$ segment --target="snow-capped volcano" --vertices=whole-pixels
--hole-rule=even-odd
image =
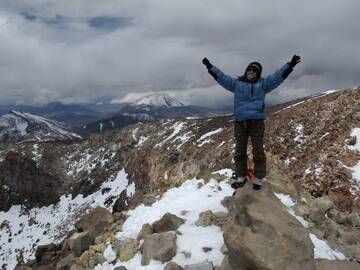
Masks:
[[[0,117],[0,142],[6,142],[33,141],[56,140],[80,139],[82,137],[70,131],[70,129],[61,123],[28,113],[24,113],[16,111],[12,111],[7,114]]]
[[[139,99],[132,103],[131,106],[135,106],[144,105],[158,107],[181,107],[185,105],[180,101],[172,97],[167,94],[152,94]]]

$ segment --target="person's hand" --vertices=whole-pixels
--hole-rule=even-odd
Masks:
[[[297,55],[294,55],[289,63],[290,67],[292,68],[296,66],[297,64],[301,62],[301,57]]]
[[[212,66],[212,65],[208,59],[207,58],[203,58],[202,62],[209,70]]]

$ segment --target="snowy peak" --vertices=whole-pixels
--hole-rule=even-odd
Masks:
[[[9,113],[0,117],[0,142],[12,142],[29,141],[59,140],[78,139],[82,138],[80,136],[70,131],[71,130],[62,123],[51,120],[35,115],[29,113],[25,113],[17,111],[10,111]]]
[[[134,102],[131,106],[142,106],[140,105],[159,107],[169,107],[167,108],[174,107],[180,107],[184,106],[184,104],[178,100],[166,94],[154,94],[152,95],[146,96]]]

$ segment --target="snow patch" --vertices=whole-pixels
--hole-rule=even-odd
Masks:
[[[314,258],[320,258],[332,260],[345,260],[346,258],[343,254],[330,248],[326,242],[322,240],[317,238],[314,234],[309,234],[310,238],[314,245]]]

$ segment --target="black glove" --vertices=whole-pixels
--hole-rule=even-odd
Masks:
[[[300,56],[296,55],[294,55],[289,63],[290,68],[294,68],[297,64],[301,62],[301,60]]]
[[[202,61],[202,63],[206,66],[208,70],[212,68],[212,66],[213,66],[207,58],[204,58]]]

